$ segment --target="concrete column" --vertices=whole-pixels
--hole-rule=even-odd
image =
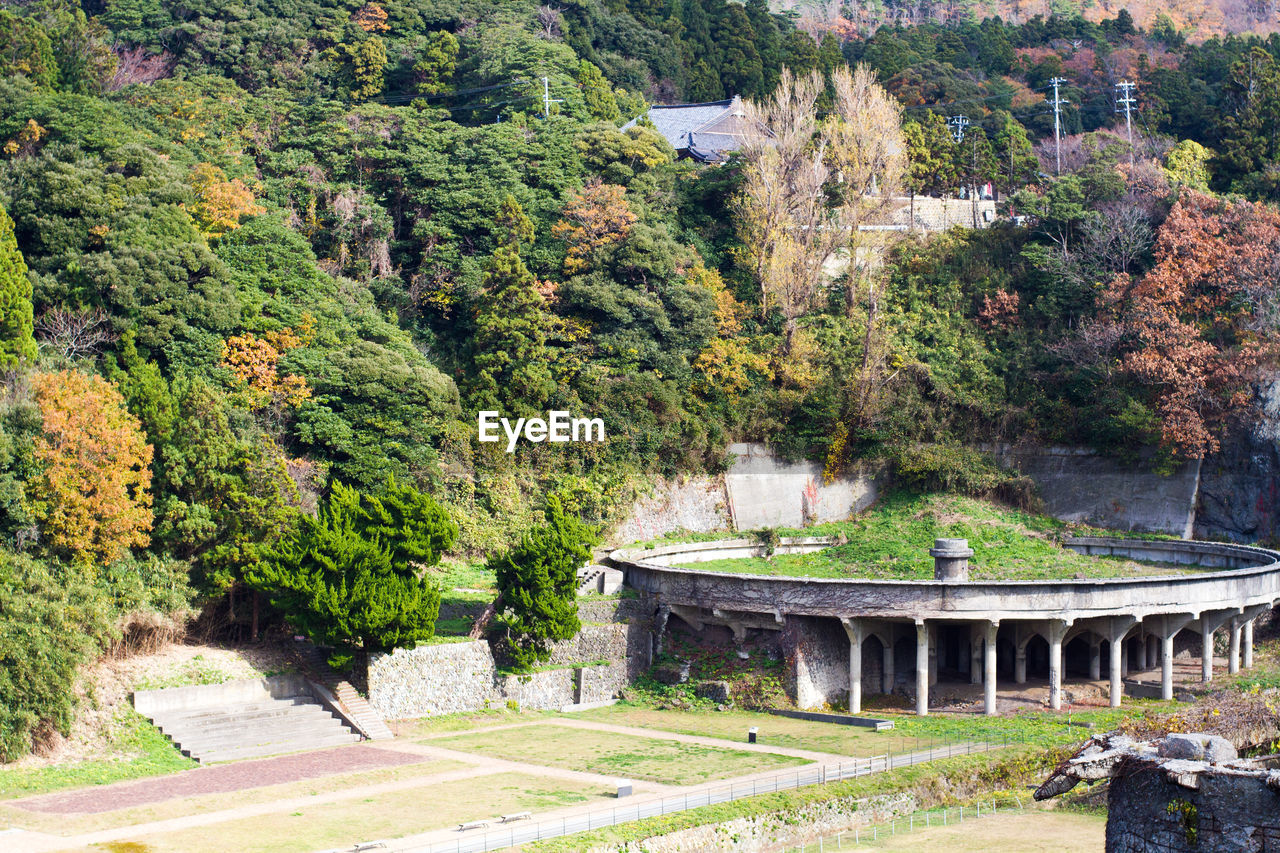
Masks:
[[[1145,662],[1144,669],[1148,671],[1155,668],[1157,661],[1158,638],[1153,635],[1148,634],[1145,638],[1144,652]]]
[[[991,716],[997,714],[997,637],[999,622],[987,622],[985,630],[984,655],[984,710],[986,715]]]
[[[859,714],[861,710],[862,674],[862,652],[863,626],[861,620],[842,618],[841,622],[846,631],[850,643],[849,656],[849,684],[848,701],[850,714]]]
[[[1126,644],[1127,640],[1121,640],[1120,644],[1121,648],[1121,674],[1122,678],[1128,676],[1130,671],[1130,658]]]
[[[1027,654],[1025,645],[1016,648],[1015,656],[1015,677],[1014,679],[1016,684],[1025,684],[1027,679],[1026,675],[1027,669]]]
[[[1215,630],[1207,627],[1202,621],[1202,682],[1207,684],[1212,681],[1213,673],[1213,664],[1214,640]]]
[[[1249,670],[1253,665],[1253,620],[1251,619],[1246,621],[1243,628],[1242,645],[1242,667]]]
[[[1173,675],[1174,641],[1175,632],[1161,638],[1161,696],[1164,701],[1173,700]]]
[[[928,714],[929,671],[930,659],[930,645],[929,626],[922,620],[916,623],[917,642],[916,657],[916,713],[922,717]]]
[[[1118,640],[1113,636],[1110,641],[1109,654],[1110,707],[1120,707],[1123,693],[1122,679],[1124,674],[1124,647],[1122,638]]]
[[[1100,640],[1096,638],[1090,641],[1089,650],[1090,655],[1089,664],[1089,676],[1091,681],[1098,681],[1101,677],[1101,665]]]
[[[1235,674],[1239,672],[1240,656],[1241,634],[1241,620],[1237,617],[1233,617],[1230,621],[1230,642],[1228,658],[1228,670],[1229,674]]]
[[[885,644],[883,648],[882,667],[882,692],[885,694],[892,694],[895,684],[894,657],[894,650],[892,640],[892,634],[890,634],[889,642]]]
[[[1062,639],[1064,630],[1055,625],[1050,628],[1049,635],[1049,670],[1050,692],[1050,705],[1052,710],[1060,710],[1061,706],[1062,680]]]

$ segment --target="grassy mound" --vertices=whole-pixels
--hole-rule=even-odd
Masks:
[[[870,578],[918,581],[933,578],[933,558],[927,553],[935,538],[966,538],[976,554],[970,561],[971,579],[1006,580],[1119,577],[1197,573],[1201,569],[1136,562],[1128,559],[1082,556],[1062,546],[1061,539],[1073,535],[1115,535],[1110,533],[1015,510],[988,501],[949,494],[918,495],[893,492],[857,519],[796,530],[778,530],[780,536],[842,536],[848,541],[813,554],[718,560],[681,566],[704,571],[824,578]]]

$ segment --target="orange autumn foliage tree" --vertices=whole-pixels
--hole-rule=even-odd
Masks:
[[[34,453],[41,472],[28,483],[28,497],[48,550],[78,562],[109,563],[124,556],[130,548],[148,546],[153,518],[150,491],[153,448],[146,442],[139,420],[127,411],[125,401],[115,386],[101,378],[70,370],[36,375],[31,381],[42,417],[42,432],[34,442]]]
[[[564,267],[565,273],[571,275],[590,269],[592,256],[599,250],[625,239],[638,219],[625,200],[625,187],[603,183],[597,178],[586,184],[581,191],[573,195],[565,209],[563,219],[552,227],[552,235],[564,241],[568,247]]]
[[[298,327],[256,335],[249,333],[229,338],[225,344],[223,363],[248,390],[250,408],[260,409],[270,406],[277,408],[284,406],[297,407],[310,397],[311,390],[303,377],[281,372],[279,363],[285,352],[309,344],[314,337],[314,319],[308,315]]]
[[[1185,457],[1198,458],[1219,448],[1217,429],[1229,418],[1251,406],[1258,367],[1277,356],[1277,313],[1280,308],[1274,286],[1275,271],[1280,268],[1280,212],[1261,204],[1228,201],[1189,191],[1176,203],[1156,237],[1156,266],[1136,283],[1120,276],[1110,286],[1106,298],[1120,327],[1120,368],[1155,392],[1155,405],[1161,420],[1163,445]]]

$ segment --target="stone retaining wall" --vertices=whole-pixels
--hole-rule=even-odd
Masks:
[[[515,704],[526,710],[557,709],[575,703],[609,700],[649,665],[651,657],[651,616],[647,602],[639,599],[608,599],[582,602],[578,611],[584,627],[575,638],[556,644],[549,662],[550,668],[523,675],[501,675],[487,640],[429,645],[370,656],[368,676],[369,702],[387,720],[447,714]]]

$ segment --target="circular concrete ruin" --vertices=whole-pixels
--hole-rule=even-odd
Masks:
[[[1068,650],[1091,680],[1101,680],[1103,648],[1107,652],[1111,706],[1119,706],[1129,668],[1161,667],[1160,697],[1173,699],[1174,640],[1183,630],[1200,634],[1203,681],[1213,678],[1213,634],[1226,626],[1230,636],[1229,673],[1252,663],[1252,620],[1280,601],[1280,551],[1241,545],[1193,541],[1082,537],[1062,543],[1077,553],[1213,569],[1188,575],[1046,580],[967,580],[968,545],[964,540],[936,540],[934,580],[787,577],[700,571],[687,564],[766,555],[765,545],[741,539],[616,550],[610,561],[624,571],[627,585],[647,594],[697,631],[710,624],[728,626],[739,641],[750,631],[791,629],[798,641],[789,653],[798,705],[811,708],[847,695],[851,714],[860,712],[863,689],[891,693],[897,671],[907,671],[914,657],[916,713],[927,714],[930,685],[936,683],[939,664],[984,685],[985,713],[995,714],[997,680],[1002,669],[1017,684],[1027,683],[1028,657],[1048,676],[1050,707],[1061,708],[1064,659]],[[782,538],[772,554],[810,554],[836,543],[829,537]]]

